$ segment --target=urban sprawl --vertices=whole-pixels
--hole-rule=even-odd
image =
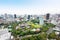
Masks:
[[[15,15],[4,13],[6,14],[0,14],[0,40],[60,40],[60,14],[52,14],[48,13],[44,15],[19,15],[13,14]]]

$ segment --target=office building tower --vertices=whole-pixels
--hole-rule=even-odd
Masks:
[[[46,20],[48,20],[50,16],[50,14],[48,12],[46,15]]]
[[[8,15],[9,14],[5,13],[5,19],[8,19]]]
[[[30,15],[28,15],[28,21],[30,19]]]
[[[36,18],[39,19],[39,17]]]
[[[43,25],[44,24],[44,20],[43,17],[39,17],[39,21],[40,25]]]
[[[13,18],[13,15],[12,14],[8,14],[9,18]]]
[[[60,17],[60,14],[58,14],[58,17]]]
[[[16,14],[14,14],[14,18],[17,18]]]

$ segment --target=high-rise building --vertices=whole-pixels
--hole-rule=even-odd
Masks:
[[[58,14],[58,17],[60,17],[60,14]]]
[[[42,25],[44,24],[44,20],[43,17],[39,17],[40,23],[39,21],[40,25]]]
[[[9,18],[13,18],[13,15],[12,14],[8,14]]]
[[[39,19],[39,17],[36,18]]]
[[[30,19],[30,15],[28,15],[28,21]]]
[[[48,20],[50,16],[50,14],[48,12],[46,15],[46,20]]]
[[[5,19],[8,19],[8,16],[6,12],[5,15]]]
[[[17,18],[16,14],[14,14],[14,18]]]

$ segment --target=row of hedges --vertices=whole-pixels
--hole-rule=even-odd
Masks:
[[[42,33],[36,36],[27,37],[22,39],[23,40],[47,40],[47,36],[44,32],[44,34]]]
[[[41,33],[36,36],[33,36],[33,35],[29,37],[24,38],[21,40],[47,40],[47,34],[45,33]],[[52,32],[52,33],[48,35],[48,39],[60,39],[56,37],[58,36],[54,33],[56,32]]]

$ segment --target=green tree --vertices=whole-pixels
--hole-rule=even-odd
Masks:
[[[35,19],[33,20],[30,21],[34,23],[39,23],[39,19]]]
[[[41,33],[38,35],[38,39],[43,40],[47,40],[47,34],[45,33]]]
[[[55,32],[53,32],[49,34],[48,37],[50,39],[55,39],[56,37],[56,36]]]

